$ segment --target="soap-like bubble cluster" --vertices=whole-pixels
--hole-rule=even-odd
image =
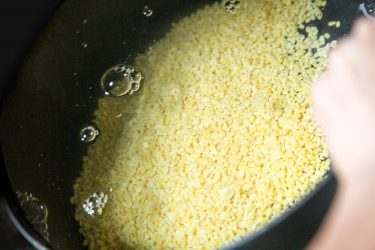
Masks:
[[[142,74],[135,69],[135,68],[131,66],[127,66],[123,64],[119,64],[107,70],[102,77],[101,81],[101,85],[105,95],[113,97],[120,97],[126,95],[131,95],[135,92],[139,90],[141,82],[143,78]]]
[[[106,204],[108,200],[108,195],[103,193],[104,192],[94,192],[84,201],[82,205],[84,212],[90,216],[94,217],[98,215],[101,215]]]
[[[98,129],[94,126],[92,124],[81,129],[80,134],[80,140],[85,143],[93,142],[98,136],[100,133]]]
[[[48,211],[46,205],[37,198],[32,194],[27,192],[22,192],[16,191],[16,195],[19,201],[21,206],[25,213],[27,219],[33,226],[36,231],[40,233],[40,234],[47,242],[49,241],[48,224],[47,225]]]
[[[229,0],[224,3],[224,4],[226,11],[227,12],[233,14],[237,13],[238,8],[239,10],[240,5],[240,1],[236,0]]]

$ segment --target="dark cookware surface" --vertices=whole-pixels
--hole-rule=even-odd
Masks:
[[[105,70],[121,61],[131,64],[134,57],[145,50],[168,31],[172,23],[214,0],[164,0],[142,1],[104,0],[67,0],[57,10],[27,56],[18,75],[18,79],[9,92],[3,103],[0,129],[2,154],[13,191],[30,192],[48,207],[48,226],[50,246],[55,249],[82,249],[82,237],[78,231],[78,226],[74,219],[74,208],[69,201],[73,193],[72,185],[82,169],[82,158],[87,147],[79,141],[79,131],[86,124],[93,120],[98,98],[103,96],[99,81]],[[301,203],[280,218],[233,247],[241,249],[299,249],[309,240],[319,224],[334,194],[335,183],[331,175]],[[332,38],[340,37],[348,32],[354,19],[358,14],[358,2],[354,0],[330,0],[324,11],[324,19],[316,23],[321,32],[329,31]],[[154,10],[154,14],[147,18],[141,14],[144,5],[148,5]],[[341,20],[341,29],[333,29],[327,26],[328,20]],[[23,221],[22,214],[17,211],[17,204],[10,205],[16,219]],[[13,193],[7,193],[8,201],[15,197]],[[25,229],[30,230],[30,225],[24,225]],[[41,244],[48,244],[40,239]]]

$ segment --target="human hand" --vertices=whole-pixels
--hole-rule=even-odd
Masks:
[[[353,185],[368,183],[375,183],[375,21],[361,20],[355,26],[351,35],[339,42],[339,46],[330,53],[328,61],[328,69],[313,86],[312,90],[313,102],[317,121],[326,136],[334,171],[338,178],[339,182],[345,183],[349,182]]]

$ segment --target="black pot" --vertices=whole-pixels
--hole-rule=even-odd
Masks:
[[[1,174],[6,200],[2,205],[20,232],[37,248],[70,249],[82,249],[82,237],[78,232],[78,226],[74,219],[74,208],[69,201],[73,194],[73,182],[79,175],[82,165],[82,157],[87,149],[80,143],[78,134],[83,125],[92,120],[97,106],[97,99],[103,95],[98,82],[106,69],[122,61],[132,61],[136,54],[144,51],[156,40],[160,38],[169,30],[171,23],[214,0],[181,0],[128,1],[120,0],[66,0],[58,8],[32,47],[24,61],[15,82],[11,81],[9,89],[3,102],[0,129],[2,155],[4,164],[1,168]],[[327,210],[334,194],[336,185],[333,176],[329,173],[327,178],[300,203],[274,221],[228,249],[302,249],[312,237]],[[353,21],[359,14],[357,0],[330,0],[324,11],[324,19],[316,23],[320,31],[326,32],[328,20],[341,20],[341,29],[329,30],[333,39],[343,36],[349,31]],[[25,218],[25,214],[15,196],[15,191],[30,192],[48,207],[48,221],[49,243],[42,237]],[[140,14],[145,4],[151,5],[155,14],[146,19]]]

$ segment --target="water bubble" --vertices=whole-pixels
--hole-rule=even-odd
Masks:
[[[105,95],[113,97],[120,97],[126,95],[131,95],[135,92],[139,90],[141,82],[143,78],[142,74],[135,69],[131,66],[127,66],[120,64],[113,67],[106,71],[102,77],[101,81],[101,85],[104,91]]]
[[[139,83],[142,79],[142,75],[138,72],[134,72],[132,73],[131,74],[131,78],[132,78],[134,82]]]
[[[84,201],[82,205],[84,212],[90,216],[94,217],[98,215],[101,215],[106,204],[108,199],[108,195],[107,195],[102,192],[94,192]]]
[[[83,48],[87,48],[88,44],[85,42],[81,42],[81,44]]]
[[[239,10],[240,5],[240,1],[236,0],[229,0],[224,3],[224,4],[226,11],[227,12],[233,14],[237,13],[238,8]]]
[[[142,14],[147,17],[150,17],[153,13],[153,11],[149,6],[145,5],[142,11]]]
[[[80,135],[80,139],[81,141],[86,143],[91,142],[93,142],[97,137],[100,133],[98,129],[92,125],[88,126],[87,126],[82,129],[81,128]]]
[[[48,210],[45,204],[43,203],[32,194],[31,193],[23,192],[16,191],[16,195],[19,200],[20,204],[26,215],[27,220],[32,224],[35,230],[41,234],[46,241],[49,241],[48,225],[47,221],[48,215]]]

